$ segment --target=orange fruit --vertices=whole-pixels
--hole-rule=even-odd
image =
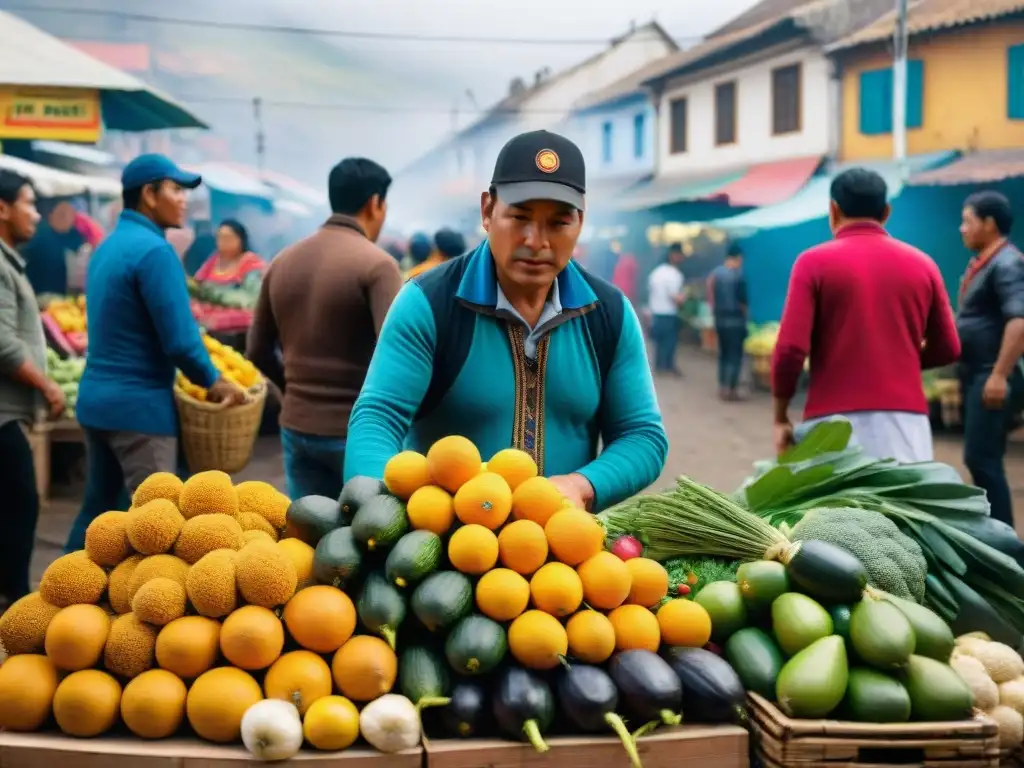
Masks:
[[[512,448],[508,448],[498,452],[485,464],[485,470],[498,474],[504,478],[513,492],[525,481],[538,475],[538,466],[532,457],[524,451]]]
[[[631,575],[624,562],[612,553],[604,551],[596,554],[581,564],[577,569],[583,588],[584,598],[589,606],[599,610],[612,610],[622,604],[629,595],[631,586]]]
[[[404,500],[409,499],[415,491],[431,483],[431,478],[426,457],[416,451],[403,451],[394,456],[386,463],[384,471],[384,481],[390,493]]]
[[[478,524],[495,531],[504,524],[511,512],[512,500],[512,492],[507,483],[501,476],[490,472],[477,475],[463,484],[456,493],[454,499],[455,514],[463,524]]]
[[[515,519],[526,519],[534,521],[543,527],[554,514],[563,508],[564,497],[560,490],[549,479],[539,476],[522,481],[513,492],[512,503],[512,514]]]
[[[625,561],[628,570],[632,578],[628,602],[648,608],[655,606],[667,595],[669,586],[669,577],[667,572],[661,564],[651,559],[642,557],[636,557]]]
[[[427,452],[427,464],[430,475],[435,483],[451,493],[456,493],[462,485],[480,473],[482,461],[478,450],[472,442],[465,437],[455,435],[442,438],[433,444]]]
[[[574,614],[567,623],[566,628],[570,653],[574,657],[588,664],[600,664],[610,658],[616,647],[616,635],[614,627],[608,617],[598,611],[583,609]]]
[[[280,620],[271,610],[259,606],[247,605],[236,610],[225,619],[222,625],[219,640],[221,651],[227,661],[234,666],[246,670],[260,670],[269,667],[280,655],[284,645],[284,629]]]
[[[615,630],[616,650],[648,650],[652,652],[657,652],[660,646],[660,630],[658,621],[653,613],[643,606],[626,604],[611,611],[608,616]]]
[[[327,585],[316,585],[299,591],[286,604],[283,613],[283,618],[288,631],[299,645],[308,650],[318,653],[332,653],[348,641],[356,627],[356,609],[351,599],[340,589]]]
[[[702,647],[710,641],[712,626],[711,618],[706,609],[697,602],[677,597],[661,606],[656,615],[662,640],[667,646]]]
[[[594,516],[582,510],[571,508],[567,508],[554,513],[543,527],[551,553],[561,562],[574,566],[578,565],[603,550],[605,537],[604,529]]]
[[[532,574],[546,562],[548,553],[548,542],[543,528],[532,520],[515,520],[504,526],[498,534],[499,556],[502,564],[516,573],[526,576]]]
[[[470,524],[458,528],[449,539],[448,548],[449,561],[455,569],[465,574],[476,575],[482,574],[492,569],[498,560],[499,548],[497,537],[492,531],[482,525]]]
[[[414,529],[430,531],[440,536],[447,534],[455,520],[455,514],[453,498],[448,492],[438,486],[428,485],[417,489],[409,499],[407,505],[407,514],[410,524]]]
[[[581,605],[583,598],[583,588],[578,574],[570,567],[561,563],[548,563],[540,568],[530,580],[530,591],[534,606],[540,610],[559,618],[573,614]]]

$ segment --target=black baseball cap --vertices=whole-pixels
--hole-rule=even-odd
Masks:
[[[585,206],[585,162],[582,153],[575,143],[560,135],[543,129],[520,134],[507,142],[499,153],[491,182],[501,200],[513,205],[533,200],[550,200],[565,203],[582,211]]]

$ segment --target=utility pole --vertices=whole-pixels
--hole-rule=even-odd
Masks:
[[[905,179],[907,175],[907,60],[909,38],[907,21],[908,9],[908,0],[896,0],[896,21],[894,29],[893,49],[894,53],[892,84],[893,158],[900,168],[901,177]]]
[[[253,111],[253,115],[256,131],[256,150],[257,168],[262,173],[265,169],[265,137],[262,113],[262,99],[259,97],[254,97],[252,103]]]

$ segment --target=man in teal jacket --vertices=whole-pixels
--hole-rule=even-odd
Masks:
[[[406,448],[425,452],[434,441],[451,433],[472,439],[485,458],[510,445],[530,453],[540,467],[576,505],[596,511],[633,495],[654,482],[663,469],[668,447],[639,322],[627,299],[612,285],[588,273],[570,259],[582,229],[585,195],[585,163],[577,145],[556,134],[538,130],[512,138],[499,154],[490,188],[481,197],[482,222],[489,238],[473,252],[449,261],[405,285],[387,315],[363,388],[350,418],[345,476],[382,476],[387,459]]]

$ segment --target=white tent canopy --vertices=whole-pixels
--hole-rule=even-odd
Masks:
[[[93,194],[100,196],[119,197],[122,189],[119,181],[105,177],[81,175],[41,165],[8,155],[0,155],[0,167],[16,172],[28,178],[32,183],[39,195],[43,197],[60,197]]]

